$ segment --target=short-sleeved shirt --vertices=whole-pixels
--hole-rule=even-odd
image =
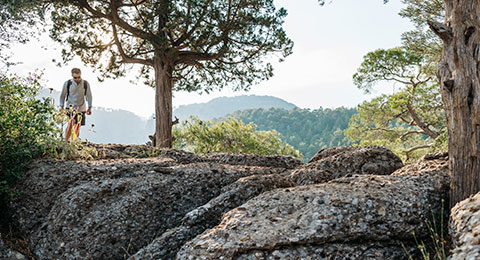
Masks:
[[[92,95],[90,86],[88,82],[84,80],[82,80],[77,84],[74,80],[70,79],[63,84],[63,88],[60,97],[60,106],[65,107],[65,100],[67,108],[72,104],[72,108],[82,112],[85,112],[87,109],[87,104],[88,102],[88,107],[92,107]],[[69,87],[69,91],[68,100],[66,100],[68,81],[72,81]],[[85,90],[84,86],[87,86],[86,95],[85,94]]]

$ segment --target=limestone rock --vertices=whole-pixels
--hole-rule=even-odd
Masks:
[[[273,174],[284,170],[279,169],[249,166],[212,165],[207,163],[190,164],[167,167],[161,166],[145,173],[129,175],[117,166],[116,172],[121,175],[116,178],[109,178],[79,182],[60,194],[55,200],[42,224],[30,238],[34,248],[34,253],[41,259],[56,259],[61,257],[68,259],[122,259],[130,254],[132,255],[139,249],[155,238],[156,234],[162,234],[165,230],[179,226],[184,215],[199,206],[203,205],[213,198],[219,195],[221,188],[234,182],[239,178],[252,175]],[[144,165],[147,159],[131,161],[129,167],[135,168],[133,164],[139,164]],[[166,162],[160,159],[159,163]]]
[[[214,228],[206,231],[189,242],[178,252],[177,259],[263,259],[251,257],[260,252],[269,256],[276,254],[286,254],[293,259],[300,259],[305,252],[304,247],[314,247],[309,252],[318,252],[319,260],[332,243],[351,244],[350,249],[345,251],[337,250],[337,259],[348,259],[348,255],[366,252],[354,241],[362,241],[362,244],[375,243],[379,246],[368,253],[379,255],[378,259],[396,259],[400,251],[400,244],[388,244],[388,241],[401,240],[408,244],[412,244],[412,230],[417,234],[428,234],[425,220],[430,218],[432,208],[435,214],[439,214],[441,202],[447,192],[448,182],[440,186],[435,186],[432,180],[443,176],[414,176],[406,174],[393,176],[361,175],[335,180],[327,183],[274,190],[260,195],[224,215],[221,223]],[[292,249],[281,253],[286,247]],[[385,253],[385,257],[379,256]]]
[[[170,170],[169,166],[177,165],[176,161],[168,158],[153,158],[139,159],[131,158],[129,159],[82,161],[37,160],[30,165],[30,170],[23,174],[22,178],[15,188],[21,192],[20,196],[15,196],[11,198],[9,203],[13,213],[12,219],[16,220],[15,224],[23,234],[28,235],[39,228],[45,221],[45,218],[59,196],[67,190],[85,182],[98,182],[102,180],[125,178],[131,178],[148,175],[152,173],[161,173]]]
[[[256,175],[245,177],[238,180],[234,183],[223,188],[220,195],[210,201],[186,214],[182,221],[181,225],[164,233],[147,246],[135,254],[133,258],[141,260],[156,259],[174,259],[176,253],[185,243],[201,233],[205,230],[219,224],[222,214],[242,204],[248,200],[264,192],[279,188],[290,187],[294,185],[287,177],[288,173],[284,174]]]
[[[451,217],[449,225],[449,229],[452,239],[454,249],[448,259],[454,260],[455,259],[480,259],[480,193],[479,193],[458,203],[451,209]]]
[[[432,183],[437,190],[449,190],[449,184],[450,176],[449,178],[448,159],[448,152],[437,152],[428,154],[419,159],[416,163],[405,166],[391,174],[395,176],[405,175],[426,177],[431,179]]]
[[[17,186],[23,193],[10,199],[9,206],[21,232],[28,236],[34,254],[39,259],[188,259],[326,259],[334,255],[341,259],[402,259],[401,241],[410,251],[416,247],[409,232],[413,230],[427,234],[424,219],[430,218],[430,209],[439,210],[439,203],[448,188],[448,180],[445,157],[435,155],[423,158],[418,164],[402,168],[390,176],[368,174],[389,174],[401,165],[400,160],[385,149],[377,147],[341,147],[321,150],[307,166],[292,157],[225,154],[202,156],[171,149],[154,149],[147,146],[91,145],[97,149],[97,161],[71,161],[41,160],[34,162]],[[342,176],[353,176],[322,183]]]
[[[351,146],[349,147],[335,147],[321,150],[305,165],[296,169],[292,174],[292,179],[299,185],[305,185],[325,182],[342,177],[346,177],[358,174],[369,174],[386,175],[390,174],[397,169],[403,166],[400,158],[384,147],[375,146],[355,147]]]
[[[228,186],[223,188],[221,194],[204,205],[187,214],[183,220],[182,225],[166,232],[136,254],[134,259],[173,259],[174,255],[183,244],[205,230],[211,228],[220,223],[220,218],[222,214],[242,204],[257,195],[277,188],[292,187],[296,185],[294,178],[287,171],[282,174],[254,176],[245,177]],[[229,164],[244,163],[251,165],[272,165],[276,167],[291,168],[296,165],[302,165],[292,160],[291,164],[285,163],[288,157],[280,158],[273,160],[277,164],[273,164],[271,159],[276,157],[271,156],[261,157],[249,155],[221,154],[209,156],[206,159],[215,159],[223,163],[228,162]],[[363,164],[352,165],[360,167],[364,164],[372,163],[376,163],[379,161],[374,152],[372,157],[366,156],[363,159]],[[330,153],[324,157],[333,161],[340,157],[332,157],[336,154]],[[365,148],[352,147],[350,150],[358,151]],[[353,170],[360,172],[361,168]],[[333,171],[332,167],[328,169]]]

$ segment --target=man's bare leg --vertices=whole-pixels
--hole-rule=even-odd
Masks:
[[[77,125],[76,123],[73,127],[76,139],[77,138],[79,138],[81,124],[79,122]]]
[[[72,128],[74,124],[74,120],[72,119],[70,119],[65,131],[65,140],[68,142],[71,136],[72,130]]]

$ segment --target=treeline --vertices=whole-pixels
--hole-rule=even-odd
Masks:
[[[282,135],[282,140],[291,145],[302,153],[305,161],[309,160],[314,154],[322,148],[353,144],[344,136],[344,130],[348,128],[348,123],[351,117],[357,112],[355,108],[347,108],[325,109],[321,107],[315,110],[294,108],[289,110],[280,108],[260,109],[252,109],[234,112],[231,116],[240,120],[245,123],[252,122],[258,126],[258,130],[275,130]]]

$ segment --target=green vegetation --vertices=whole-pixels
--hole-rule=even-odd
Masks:
[[[425,27],[427,19],[439,20],[443,19],[443,9],[441,1],[434,0],[424,1],[405,0],[407,7],[402,10],[400,15],[409,19],[416,25],[415,29],[402,35],[402,46],[386,50],[382,49],[371,52],[364,56],[364,60],[353,78],[355,85],[367,93],[377,84],[386,82],[395,84],[395,90],[393,94],[385,94],[370,101],[365,102],[358,106],[358,114],[352,117],[346,135],[352,142],[358,142],[362,145],[380,145],[391,149],[405,161],[414,161],[427,152],[439,150],[446,150],[447,146],[446,120],[440,91],[435,74],[441,51],[441,43],[436,36]]]
[[[301,158],[301,154],[290,145],[283,143],[278,132],[274,131],[257,131],[257,126],[252,123],[246,124],[236,119],[230,117],[224,121],[219,122],[205,121],[192,117],[189,121],[185,119],[180,127],[175,127],[173,133],[175,137],[174,148],[185,150],[200,154],[206,154],[222,152],[255,154],[266,155],[289,155],[297,158]]]
[[[344,130],[348,127],[348,123],[351,116],[356,113],[356,109],[342,107],[335,109],[325,109],[321,108],[314,110],[296,108],[289,110],[279,108],[263,109],[253,109],[235,112],[231,116],[240,120],[245,123],[252,122],[257,125],[259,130],[274,130],[280,133],[283,141],[291,145],[302,153],[305,160],[309,160],[315,153],[324,148],[336,146],[351,145],[352,143],[344,137]]]
[[[41,100],[36,99],[36,95],[40,87],[36,76],[32,76],[27,78],[22,78],[11,76],[0,75],[0,180],[0,194],[10,191],[10,188],[21,175],[26,168],[30,160],[42,154],[47,148],[48,144],[54,137],[56,132],[53,117],[54,113],[54,109],[49,99]]]
[[[39,98],[38,94],[41,88],[39,81],[41,76],[33,75],[26,77],[8,76],[0,74],[0,189],[0,196],[7,192],[14,192],[11,188],[27,168],[31,160],[43,156],[61,159],[92,159],[97,150],[85,146],[78,137],[71,143],[66,142],[62,136],[62,132],[67,122],[66,112],[55,109],[51,98]]]

